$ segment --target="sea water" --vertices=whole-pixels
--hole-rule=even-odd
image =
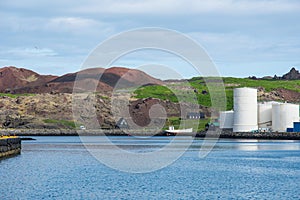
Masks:
[[[177,160],[172,164],[162,169],[148,173],[127,173],[108,167],[100,162],[90,154],[82,143],[79,137],[51,137],[34,137],[35,141],[23,141],[23,147],[21,155],[0,161],[0,200],[25,199],[300,199],[300,141],[294,141],[242,140],[220,139],[211,152],[204,158],[199,157],[199,152],[204,139],[195,139],[189,149]],[[172,137],[153,137],[149,139],[129,137],[109,137],[113,144],[123,148],[127,151],[140,152],[152,152],[161,148],[172,141]],[[108,144],[97,142],[94,137],[89,137],[91,143],[98,149],[108,148]],[[177,150],[192,138],[188,137],[183,137],[178,141]]]

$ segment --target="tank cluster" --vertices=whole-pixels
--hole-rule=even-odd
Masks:
[[[276,132],[294,132],[292,131],[298,132],[295,127],[298,127],[299,123],[299,105],[289,103],[271,102],[267,102],[257,103],[257,89],[251,88],[235,88],[234,91],[234,111],[224,111],[220,112],[219,120],[221,129],[233,129],[233,132],[267,132],[271,131]]]

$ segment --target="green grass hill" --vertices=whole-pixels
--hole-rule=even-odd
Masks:
[[[224,77],[223,80],[227,101],[227,110],[231,110],[233,107],[233,88],[246,87],[258,88],[261,93],[258,97],[259,101],[267,100],[271,100],[286,101],[297,103],[297,98],[289,99],[289,95],[284,96],[279,93],[283,91],[287,93],[294,93],[299,93],[300,98],[300,80],[286,80],[264,79],[237,78],[229,77]],[[158,98],[162,100],[168,100],[172,102],[178,102],[178,98],[183,99],[182,96],[186,96],[185,101],[190,102],[189,96],[189,92],[192,92],[196,95],[198,103],[201,105],[209,107],[211,106],[211,101],[209,91],[206,83],[204,78],[200,77],[196,77],[188,80],[188,84],[183,82],[178,81],[172,83],[168,81],[165,86],[160,86],[152,85],[139,88],[135,92],[136,98],[145,98],[149,97]],[[279,98],[274,99],[272,96],[272,94]],[[185,86],[186,90],[182,90]],[[210,78],[211,81],[214,78]]]

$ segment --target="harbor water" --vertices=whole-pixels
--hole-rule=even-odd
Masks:
[[[211,152],[204,158],[199,158],[199,152],[204,139],[195,139],[192,144],[184,154],[172,164],[162,169],[148,173],[128,173],[109,168],[92,156],[82,143],[79,137],[73,136],[46,136],[42,137],[32,137],[37,140],[23,141],[21,155],[0,161],[0,200],[23,199],[300,199],[300,141],[286,140],[246,140],[220,139]],[[173,137],[153,137],[149,139],[122,136],[118,137],[108,137],[112,142],[127,151],[138,152],[153,152],[163,147],[171,141]],[[95,140],[95,136],[85,137],[96,149],[109,148],[109,145]],[[182,145],[192,139],[191,137],[181,137],[175,150],[180,150]]]

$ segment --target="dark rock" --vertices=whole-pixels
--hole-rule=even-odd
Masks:
[[[209,93],[205,90],[203,90],[202,93],[204,95],[208,94]]]
[[[249,79],[257,80],[258,78],[255,76],[249,76]]]
[[[282,79],[287,80],[299,80],[300,78],[300,74],[298,70],[297,70],[293,67],[290,71],[290,72],[282,76]]]

